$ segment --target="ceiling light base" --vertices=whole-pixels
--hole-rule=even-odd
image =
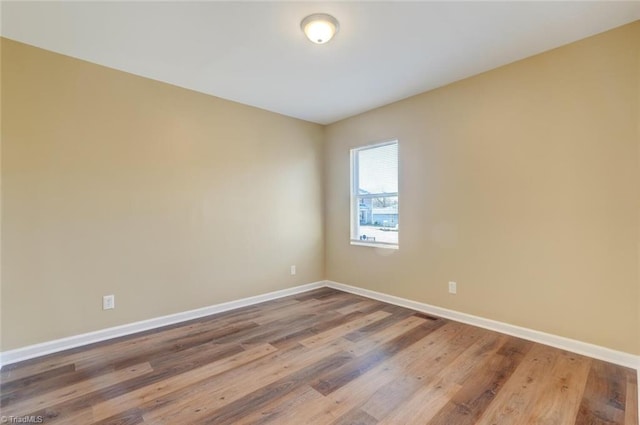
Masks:
[[[331,40],[338,31],[339,29],[339,24],[337,19],[330,15],[322,13],[318,13],[307,16],[302,20],[300,25],[302,30],[310,41],[316,44],[324,44]]]

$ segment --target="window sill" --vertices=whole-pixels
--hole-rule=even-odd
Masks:
[[[397,250],[399,249],[399,245],[381,243],[371,242],[365,242],[357,240],[351,240],[350,243],[351,245],[362,246],[377,248],[390,249]]]

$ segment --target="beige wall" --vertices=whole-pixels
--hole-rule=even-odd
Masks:
[[[637,252],[638,258],[637,262],[638,268],[638,309],[637,313],[638,323],[638,338],[640,342],[640,225],[638,227],[638,241]],[[637,152],[638,156],[638,164],[640,164],[640,82],[638,85],[638,104],[637,111],[638,115],[637,122],[637,128],[638,148]],[[638,182],[637,191],[636,195],[638,204],[638,221],[640,224],[640,180]],[[637,54],[638,69],[640,70],[640,49],[638,49]],[[640,178],[640,172],[638,176]],[[640,347],[638,349],[640,352]],[[640,366],[638,368],[640,371]],[[639,403],[640,406],[640,399]]]
[[[321,280],[324,276],[322,208],[322,126],[316,125],[54,54],[4,39],[2,47],[2,351],[18,347]],[[116,310],[101,311],[101,297],[107,293],[116,295]],[[289,265],[297,265],[297,276],[289,276]]]
[[[7,40],[1,42],[2,196],[1,350],[5,350],[262,293],[325,278],[630,352],[640,354],[640,22],[632,24],[325,127],[315,125],[65,57]],[[389,251],[349,245],[349,148],[393,138],[400,139],[401,183],[400,251]],[[101,311],[101,296],[115,293],[117,309]],[[458,281],[458,295],[447,295],[447,281]],[[288,275],[291,264],[297,264],[298,275]]]
[[[639,148],[640,22],[635,23],[333,124],[326,128],[325,168],[326,214],[326,274],[328,279],[633,353],[640,354],[638,239]],[[388,251],[349,245],[349,148],[398,137],[400,144],[400,250]],[[447,294],[447,281],[458,281],[458,295]]]

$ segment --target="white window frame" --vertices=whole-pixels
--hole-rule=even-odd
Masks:
[[[393,243],[374,241],[363,241],[358,238],[359,218],[359,199],[364,198],[397,197],[399,202],[399,192],[387,193],[376,193],[364,195],[358,195],[358,188],[359,184],[358,177],[359,166],[357,153],[366,150],[394,144],[398,146],[398,169],[399,167],[399,142],[397,139],[387,140],[387,141],[354,148],[350,150],[350,209],[351,213],[350,220],[350,241],[351,245],[365,246],[392,249],[399,249],[399,230],[398,233],[398,243]],[[400,210],[398,204],[398,222],[399,224]]]

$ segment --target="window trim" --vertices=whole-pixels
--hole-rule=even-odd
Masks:
[[[357,195],[358,187],[358,174],[359,166],[357,153],[361,151],[392,145],[397,145],[398,153],[398,181],[399,179],[399,143],[398,139],[390,139],[385,141],[352,148],[350,150],[350,235],[349,237],[351,245],[390,249],[399,249],[399,231],[397,243],[371,241],[363,241],[357,238],[357,230],[359,226],[359,204],[358,199],[363,198],[388,197],[397,197],[399,200],[399,187],[398,192],[382,193],[377,193],[362,195]],[[400,209],[398,204],[398,222],[399,224]]]

